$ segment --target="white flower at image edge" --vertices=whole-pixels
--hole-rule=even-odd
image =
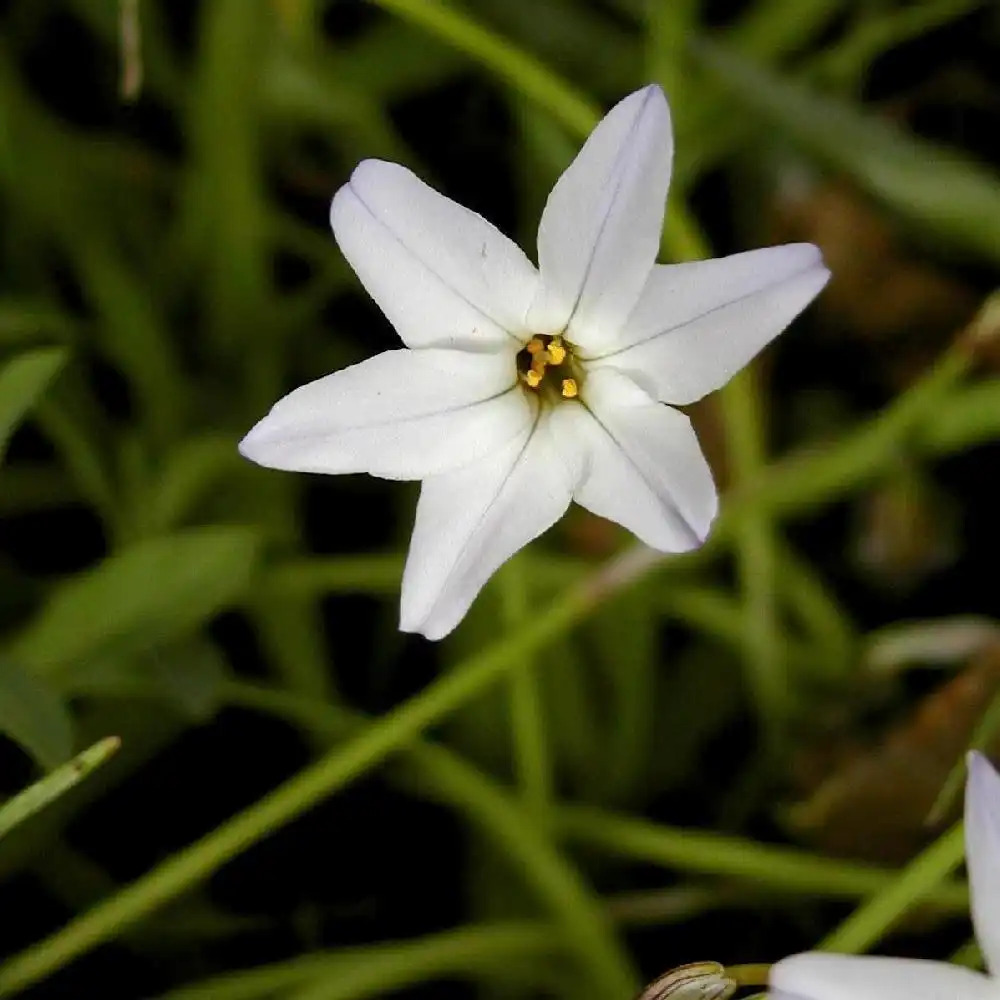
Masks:
[[[374,160],[363,161],[332,201],[331,222],[338,245],[405,345],[303,386],[279,401],[240,443],[243,455],[270,468],[326,473],[366,472],[383,478],[423,480],[402,586],[400,629],[439,639],[455,628],[486,581],[509,557],[556,522],[572,501],[620,524],[658,551],[682,552],[703,543],[717,510],[717,492],[689,419],[666,404],[689,404],[724,384],[807,305],[829,278],[818,250],[809,244],[778,246],[719,259],[666,266],[655,265],[673,154],[668,106],[661,89],[652,85],[625,98],[601,121],[549,195],[539,227],[537,270],[518,247],[483,218],[437,193],[402,166]]]
[[[966,858],[972,897],[972,913],[977,939],[990,974],[986,975],[957,965],[927,960],[829,954],[815,952],[795,955],[776,963],[770,971],[771,1000],[1000,1000],[1000,778],[982,754],[969,754],[969,770],[966,788],[965,825]]]

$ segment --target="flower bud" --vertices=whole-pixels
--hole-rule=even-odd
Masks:
[[[647,987],[637,1000],[728,1000],[737,990],[737,982],[726,975],[725,967],[717,962],[699,962],[679,966],[665,973]]]

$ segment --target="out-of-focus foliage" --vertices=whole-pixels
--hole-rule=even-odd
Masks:
[[[960,836],[935,841],[935,863],[898,871],[954,818],[964,749],[996,746],[1000,719],[996,594],[1000,325],[996,287],[1000,246],[1000,14],[976,0],[454,0],[11,0],[0,7],[0,792],[0,995],[345,1000],[388,994],[621,1000],[668,967],[712,957],[727,965],[766,962],[815,943],[865,900],[871,904],[834,939],[844,948],[867,949],[898,928],[909,950],[938,958],[967,937],[965,886],[944,877],[960,860]],[[396,632],[397,590],[416,492],[402,483],[268,473],[239,459],[237,440],[289,388],[394,345],[394,335],[345,265],[326,227],[329,198],[363,157],[398,160],[531,247],[543,198],[606,106],[651,79],[667,89],[676,126],[677,162],[663,249],[665,259],[801,239],[819,242],[835,275],[823,298],[748,373],[692,411],[725,501],[707,547],[681,559],[651,557],[616,527],[578,511],[497,575],[457,632],[439,647]]]

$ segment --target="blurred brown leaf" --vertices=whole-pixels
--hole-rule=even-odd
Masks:
[[[967,666],[920,701],[916,708],[900,723],[892,727],[880,741],[866,747],[849,737],[847,742],[836,737],[816,741],[796,762],[802,775],[824,760],[838,760],[811,793],[789,811],[788,819],[795,833],[809,845],[836,855],[897,864],[913,856],[928,839],[927,816],[951,770],[961,758],[971,740],[976,725],[1000,689],[1000,645],[994,644],[969,662]],[[988,748],[994,756],[1000,752],[1000,738]],[[840,726],[838,732],[848,732],[854,727]]]

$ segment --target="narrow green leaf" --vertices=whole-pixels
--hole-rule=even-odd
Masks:
[[[860,186],[925,235],[947,241],[955,247],[996,262],[1000,261],[1000,178],[982,165],[954,151],[915,137],[879,119],[829,97],[823,96],[747,61],[716,44],[703,41],[696,48],[703,65],[729,87],[734,102],[776,125],[784,136],[830,166],[847,174]]]
[[[962,16],[981,6],[984,0],[925,0],[921,3],[897,8],[862,10],[853,27],[841,40],[827,48],[817,57],[815,68],[825,79],[857,87],[865,77],[874,61],[888,51]]]
[[[291,960],[231,972],[195,983],[161,996],[158,1000],[253,1000],[280,995],[288,998],[292,989],[307,987],[329,991],[329,997],[356,998],[380,995],[425,979],[465,976],[494,980],[516,977],[533,962],[562,952],[567,945],[558,928],[541,922],[498,922],[461,927],[413,940],[384,942],[369,946],[303,954]]]
[[[932,420],[921,429],[921,440],[933,454],[946,454],[988,443],[1000,436],[1000,378],[994,378],[962,388],[951,395]]]
[[[254,565],[258,538],[252,529],[232,526],[215,526],[190,529],[140,543],[59,586],[39,615],[15,641],[12,653],[18,661],[39,672],[54,673],[89,659],[132,655],[188,632],[238,600],[246,588]]]
[[[60,348],[45,348],[24,353],[7,362],[0,370],[0,461],[3,456],[11,435],[31,407],[65,362],[67,352]]]
[[[77,664],[62,685],[64,692],[73,696],[88,695],[151,699],[170,707],[191,721],[206,721],[214,713],[228,677],[225,660],[216,646],[206,639],[196,636],[178,641],[132,656],[90,660]]]
[[[145,523],[154,533],[173,529],[189,516],[198,503],[219,486],[221,482],[235,470],[243,468],[236,446],[236,438],[212,432],[188,439],[175,447],[163,461],[154,478],[146,484]]]
[[[5,297],[0,299],[0,344],[7,346],[36,344],[40,342],[63,342],[73,337],[76,332],[74,322],[53,305],[44,301]]]
[[[4,837],[13,828],[71,789],[96,768],[107,761],[120,748],[121,742],[117,736],[109,736],[99,741],[73,759],[9,800],[0,809],[0,838]]]
[[[843,0],[813,0],[807,4],[799,0],[758,0],[727,34],[734,46],[760,59],[772,59],[793,51],[817,36],[830,22],[844,5]]]
[[[73,740],[71,717],[62,699],[39,678],[32,676],[11,660],[0,658],[0,730],[19,744],[46,770],[50,770],[65,762],[71,756]]]
[[[963,823],[959,822],[942,835],[915,858],[883,889],[869,897],[839,926],[820,943],[819,950],[857,954],[869,951],[904,916],[936,891],[963,861],[965,844]]]

